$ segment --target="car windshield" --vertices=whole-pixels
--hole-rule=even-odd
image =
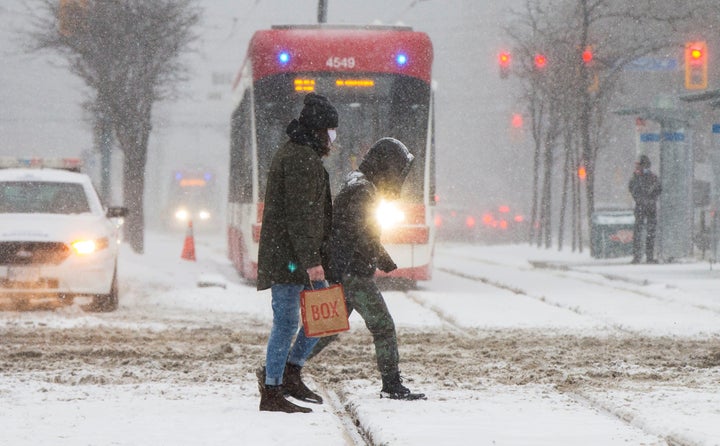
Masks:
[[[89,204],[82,184],[74,183],[17,181],[19,182],[0,182],[0,213],[38,213],[73,214],[90,212]]]

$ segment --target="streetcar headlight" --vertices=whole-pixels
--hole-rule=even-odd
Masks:
[[[201,210],[199,213],[199,218],[202,220],[209,220],[211,217],[211,213],[205,210]]]
[[[183,221],[187,221],[189,217],[189,212],[185,209],[178,209],[175,213],[175,218],[178,220]]]
[[[383,229],[394,227],[401,223],[405,220],[405,216],[403,212],[399,207],[397,203],[384,200],[381,201],[376,210],[376,218]]]

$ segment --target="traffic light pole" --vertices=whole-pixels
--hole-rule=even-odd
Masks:
[[[662,190],[659,200],[658,229],[658,258],[666,262],[671,262],[677,259],[688,257],[692,254],[692,241],[694,224],[692,188],[694,176],[694,165],[693,152],[689,143],[688,131],[689,123],[686,112],[679,110],[643,107],[644,108],[622,110],[615,113],[622,115],[631,115],[660,124],[660,163],[659,174]]]

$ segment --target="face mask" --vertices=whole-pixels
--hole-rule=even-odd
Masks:
[[[337,134],[336,129],[327,129],[330,142],[333,143],[335,140],[337,136]]]

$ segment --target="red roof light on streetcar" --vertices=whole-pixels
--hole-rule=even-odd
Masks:
[[[509,206],[505,205],[502,205],[498,207],[498,211],[501,213],[506,213],[510,212],[510,210]]]

